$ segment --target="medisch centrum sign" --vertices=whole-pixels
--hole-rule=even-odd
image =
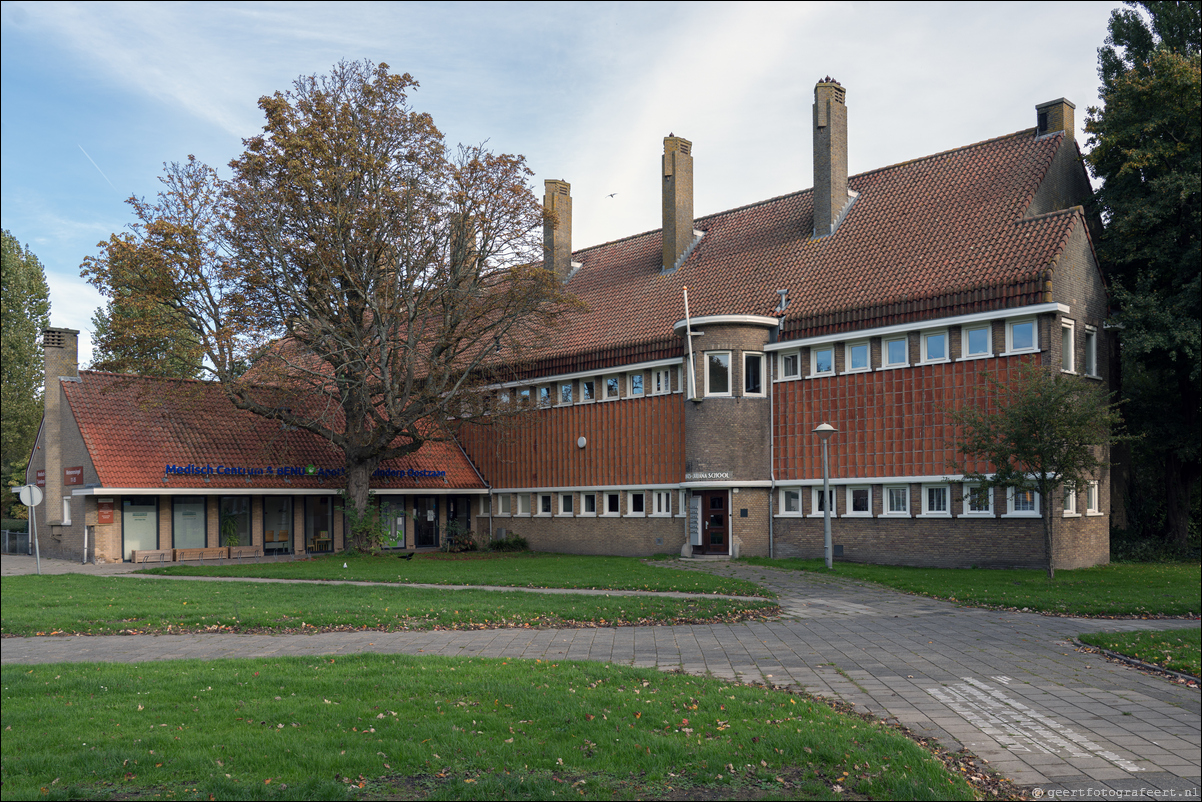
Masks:
[[[207,464],[200,465],[190,463],[186,465],[169,464],[164,466],[164,476],[224,476],[244,478],[268,477],[272,478],[283,477],[313,478],[320,479],[342,477],[346,472],[346,468],[325,468],[312,465],[302,466],[271,466],[255,467],[216,465]],[[379,468],[372,475],[371,479],[408,479],[445,478],[446,470],[405,469]]]

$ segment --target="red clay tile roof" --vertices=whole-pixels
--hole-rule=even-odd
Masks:
[[[814,240],[811,189],[697,219],[694,227],[706,233],[682,266],[672,274],[661,275],[661,231],[657,230],[575,252],[572,258],[583,265],[567,284],[589,310],[570,313],[554,349],[531,368],[530,374],[590,369],[681,354],[681,340],[670,333],[673,324],[684,317],[681,287],[687,285],[693,316],[733,314],[771,315],[779,302],[778,289],[790,289],[781,339],[1043,302],[1043,276],[1081,218],[1079,210],[1068,210],[1030,218],[1024,216],[1065,135],[1037,137],[1029,130],[850,177],[848,186],[859,195],[834,235]]]
[[[63,382],[64,391],[103,486],[116,488],[161,487],[171,489],[195,487],[208,490],[226,487],[292,488],[298,490],[326,488],[335,493],[346,484],[342,477],[293,476],[290,483],[277,473],[281,467],[329,469],[339,470],[346,465],[342,453],[322,439],[304,431],[284,431],[280,424],[234,408],[219,387],[210,383],[81,371],[81,382]],[[446,471],[446,477],[372,479],[372,488],[482,489],[484,485],[460,448],[454,442],[427,442],[417,453],[380,465],[396,471]],[[241,475],[211,475],[209,483],[194,475],[172,476],[166,484],[162,482],[166,465],[221,466],[258,469],[272,468],[272,475],[256,475],[249,484]]]

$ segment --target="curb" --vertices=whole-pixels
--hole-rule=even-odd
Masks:
[[[1096,646],[1084,643],[1074,636],[1073,642],[1077,647],[1099,653],[1110,659],[1125,663],[1141,669],[1166,675],[1202,685],[1202,678],[1190,674],[1177,671],[1153,664]]]

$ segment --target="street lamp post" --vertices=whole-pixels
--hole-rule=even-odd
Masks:
[[[823,499],[824,521],[824,556],[827,569],[831,569],[833,565],[833,551],[831,529],[831,501],[829,479],[828,454],[828,440],[837,430],[829,424],[824,422],[812,431],[821,439],[823,451]]]

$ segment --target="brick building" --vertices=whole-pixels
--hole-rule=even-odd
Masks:
[[[495,388],[496,402],[530,407],[504,425],[460,427],[459,444],[429,444],[398,471],[421,465],[447,471],[445,478],[379,479],[377,492],[408,520],[435,525],[397,536],[407,547],[435,543],[452,519],[479,531],[519,533],[539,550],[638,555],[660,552],[821,556],[823,540],[821,448],[813,427],[827,421],[839,431],[830,442],[835,553],[849,560],[920,565],[1040,565],[1043,558],[1040,504],[1054,504],[1059,566],[1069,569],[1108,561],[1108,475],[1053,500],[1020,493],[975,494],[952,469],[951,429],[944,411],[984,391],[986,375],[1003,376],[1028,359],[1102,383],[1108,382],[1107,300],[1082,205],[1091,190],[1073,134],[1074,104],[1062,99],[1036,106],[1036,127],[927,157],[848,177],[846,91],[829,78],[814,87],[814,188],[694,219],[692,143],[676,136],[663,140],[663,228],[573,252],[570,184],[546,181],[545,258],[586,307],[570,314],[551,347],[513,369],[514,381]],[[219,492],[214,475],[201,487],[193,474],[163,474],[167,463],[338,465],[337,456],[293,432],[293,448],[311,456],[281,458],[282,436],[265,421],[242,420],[244,436],[203,447],[180,435],[162,434],[138,476],[111,472],[99,451],[128,452],[139,444],[110,445],[105,436],[138,406],[131,380],[74,370],[73,353],[59,361],[47,336],[47,420],[63,420],[58,433],[45,424],[31,468],[44,468],[49,499],[84,497],[83,519],[92,526],[99,498],[156,497],[157,547],[166,549],[180,495],[188,492],[214,532],[236,488],[247,497],[247,543],[267,548],[265,506],[276,496],[290,498],[292,550],[313,550],[307,499],[329,496],[311,477],[237,477]],[[196,387],[208,399],[209,423],[189,417],[188,437],[231,414],[217,392]],[[66,465],[83,468],[82,486],[69,493],[52,485]],[[106,555],[129,554],[128,539],[109,524]],[[338,548],[342,524],[331,513],[324,548]],[[84,530],[51,520],[64,543]],[[165,413],[138,411],[149,428]]]

